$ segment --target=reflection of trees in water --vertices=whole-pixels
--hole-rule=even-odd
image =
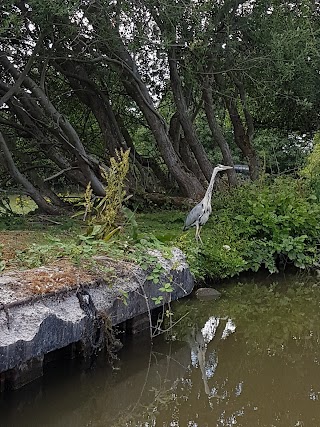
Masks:
[[[285,346],[300,346],[302,350],[311,346],[320,341],[320,332],[319,311],[320,293],[319,278],[295,277],[293,279],[285,278],[280,281],[266,285],[252,282],[229,285],[222,290],[222,296],[219,300],[206,302],[194,300],[184,305],[174,305],[173,310],[175,318],[180,318],[187,310],[189,314],[186,319],[178,324],[174,331],[180,339],[184,339],[188,332],[189,324],[205,324],[208,318],[208,314],[213,314],[217,317],[223,318],[227,317],[232,319],[240,328],[242,339],[247,342],[251,352],[255,351],[261,355],[268,351],[270,355],[279,354],[285,357],[289,352],[283,352]]]
[[[198,426],[228,426],[237,421],[239,425],[285,425],[276,419],[279,414],[286,418],[286,425],[295,425],[299,413],[306,403],[300,403],[305,399],[314,405],[304,417],[305,425],[319,425],[312,418],[320,415],[315,406],[320,398],[320,390],[317,379],[320,374],[318,309],[320,298],[320,289],[296,287],[282,294],[277,287],[262,287],[258,289],[250,284],[233,290],[228,288],[228,296],[214,302],[199,302],[194,300],[177,303],[173,308],[175,320],[182,319],[171,331],[178,340],[164,344],[161,339],[155,339],[152,347],[145,339],[124,350],[112,373],[101,370],[99,375],[93,376],[90,370],[85,370],[73,380],[59,385],[57,395],[44,389],[43,396],[24,403],[22,399],[12,409],[15,425],[24,425],[25,409],[28,405],[38,416],[32,427],[49,427],[90,425],[94,427],[143,427],[148,426],[190,425],[196,413]],[[11,425],[4,421],[0,405],[1,425]],[[233,335],[236,325],[229,318],[234,318],[238,331]],[[285,338],[289,340],[281,348]],[[225,317],[211,316],[216,313]],[[58,405],[59,411],[54,410]]]
[[[171,380],[169,388],[158,390],[160,398],[151,405],[149,415],[145,417],[141,414],[136,418],[144,422],[129,425],[140,426],[150,420],[150,425],[169,425],[162,421],[170,419],[178,425],[187,425],[196,412],[201,419],[197,425],[212,425],[206,421],[211,418],[213,424],[223,426],[232,425],[237,422],[241,425],[256,425],[258,421],[280,426],[285,416],[288,423],[295,425],[299,404],[289,405],[288,401],[295,402],[296,396],[306,388],[306,398],[310,401],[317,400],[320,392],[312,378],[316,377],[317,365],[314,357],[316,348],[319,344],[319,333],[318,310],[320,298],[320,289],[302,285],[283,290],[277,285],[256,287],[253,283],[227,290],[227,297],[217,301],[208,303],[193,301],[189,304],[179,306],[178,312],[173,308],[176,317],[182,317],[187,310],[191,313],[177,325],[173,332],[179,339],[188,342],[191,358],[189,367],[181,376]],[[226,338],[235,331],[235,325],[229,318],[235,319],[237,331],[232,340]],[[213,311],[223,317],[207,316]],[[312,420],[312,412],[304,418]],[[296,375],[302,380],[298,387]],[[269,410],[265,412],[266,400]],[[151,423],[155,418],[156,424]],[[289,407],[289,411],[282,408]]]
[[[234,332],[235,327],[231,319],[222,319],[210,317],[202,328],[196,325],[189,329],[189,335],[185,338],[189,345],[175,353],[170,352],[166,355],[151,351],[144,382],[134,405],[128,406],[122,414],[109,421],[109,425],[113,427],[136,426],[134,427],[144,426],[147,421],[151,427],[155,424],[159,414],[172,410],[172,405],[177,406],[179,401],[186,402],[198,388],[194,383],[193,375],[200,370],[204,393],[211,398],[215,390],[210,390],[208,380],[213,377],[218,364],[218,358],[216,349],[220,341],[226,339],[230,333]]]
[[[110,416],[105,418],[106,424],[101,424],[101,426],[107,425],[111,427],[144,427],[147,422],[150,427],[156,425],[156,419],[158,414],[162,411],[166,411],[177,398],[176,389],[180,380],[188,369],[188,364],[183,362],[188,362],[186,349],[188,348],[183,347],[173,351],[169,344],[169,351],[165,353],[150,350],[148,365],[144,370],[145,375],[141,389],[137,389],[137,393],[133,398],[136,402],[128,407],[111,420]]]
[[[212,302],[208,303],[193,301],[194,307],[187,304],[184,309],[190,311],[190,315],[177,325],[172,334],[188,342],[191,357],[190,366],[182,375],[172,379],[168,388],[158,389],[155,395],[160,397],[149,406],[149,415],[144,416],[141,412],[137,419],[145,421],[140,424],[127,424],[141,427],[147,421],[156,419],[160,424],[165,417],[164,413],[176,411],[171,421],[186,422],[188,407],[197,412],[201,406],[204,419],[210,415],[217,425],[231,425],[251,418],[253,423],[260,419],[275,422],[283,410],[282,395],[287,394],[293,402],[296,394],[301,392],[295,381],[295,375],[301,376],[307,385],[307,397],[311,402],[318,398],[320,392],[312,382],[312,376],[306,380],[306,374],[310,369],[316,371],[316,364],[314,359],[315,347],[319,345],[319,334],[318,309],[320,298],[320,289],[309,286],[295,286],[284,291],[276,284],[259,288],[255,285],[249,285],[227,290],[228,297],[214,303],[214,312],[226,317],[208,317],[208,313],[212,312]],[[228,316],[234,318],[239,330],[231,341],[225,339],[235,330],[235,326]],[[257,414],[262,410],[267,395],[269,414]],[[297,404],[291,407],[290,421],[294,422]],[[176,315],[180,317],[185,313],[181,309]]]

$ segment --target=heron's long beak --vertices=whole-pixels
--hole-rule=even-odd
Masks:
[[[224,167],[226,170],[233,169],[233,167],[231,166],[224,166]]]

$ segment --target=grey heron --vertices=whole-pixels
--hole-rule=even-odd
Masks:
[[[211,202],[213,187],[217,173],[220,171],[228,170],[234,168],[231,166],[227,166],[219,164],[214,168],[210,181],[210,182],[204,197],[201,202],[196,205],[189,213],[185,221],[184,231],[191,227],[196,226],[196,233],[195,235],[196,239],[202,241],[200,235],[201,227],[207,222],[212,211]]]

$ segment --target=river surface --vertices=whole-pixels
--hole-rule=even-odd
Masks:
[[[223,286],[223,294],[219,301],[199,301],[194,297],[182,300],[172,305],[166,326],[171,331],[154,339],[152,347],[147,335],[125,340],[125,346],[111,366],[101,357],[90,367],[80,367],[78,361],[57,362],[48,366],[44,377],[16,392],[11,392],[0,398],[0,427],[154,427],[218,427],[222,426],[251,427],[320,427],[320,280],[296,276],[260,282],[251,279],[240,283],[229,283]]]

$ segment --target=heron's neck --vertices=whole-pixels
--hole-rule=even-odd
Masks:
[[[210,181],[209,185],[206,192],[205,197],[208,201],[209,202],[211,203],[211,199],[213,188],[213,187],[218,170],[215,168],[214,168]]]

